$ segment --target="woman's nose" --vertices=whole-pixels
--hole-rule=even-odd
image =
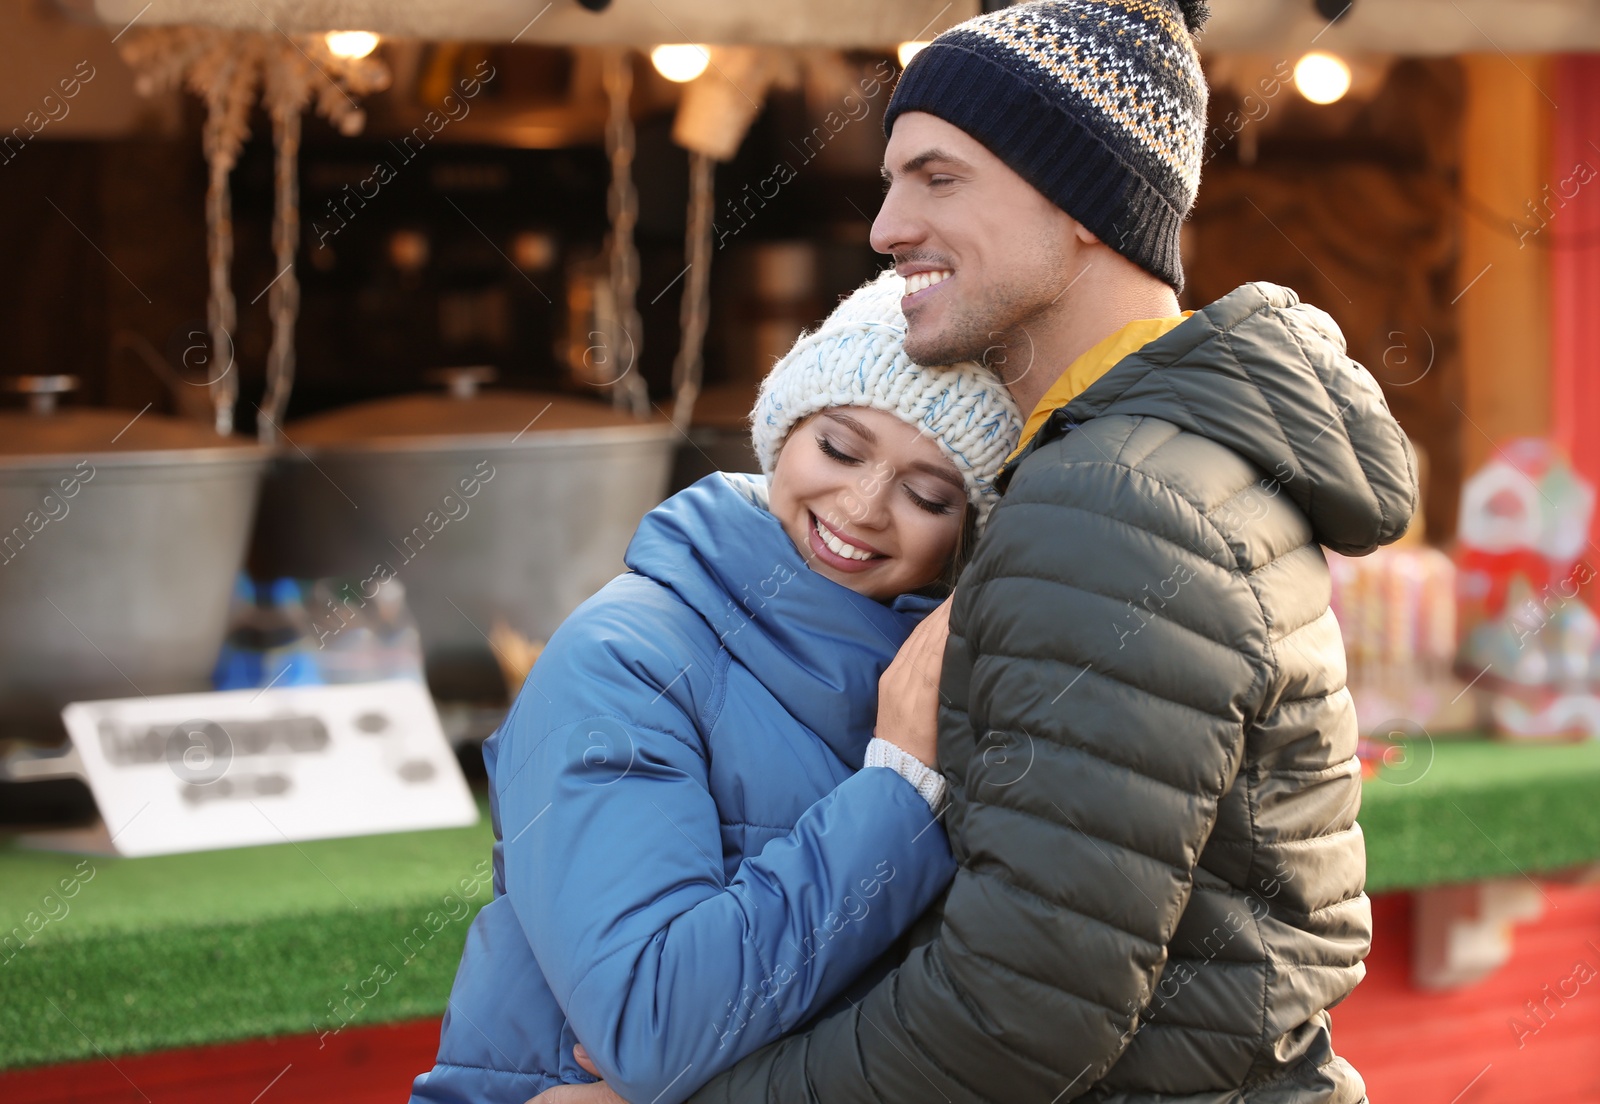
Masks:
[[[887,486],[884,480],[864,479],[841,493],[840,502],[847,521],[862,528],[881,529],[886,526],[889,517]]]

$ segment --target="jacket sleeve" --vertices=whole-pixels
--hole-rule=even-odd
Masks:
[[[609,1081],[628,1100],[675,1104],[733,1062],[813,1016],[891,944],[947,883],[954,869],[944,832],[912,785],[887,768],[863,769],[803,813],[793,829],[727,873],[719,812],[708,786],[707,749],[700,735],[719,703],[713,648],[685,652],[680,633],[642,630],[635,610],[631,626],[588,623],[589,635],[546,650],[502,730],[496,786],[502,836],[506,894],[571,1029]],[[583,1081],[584,1075],[562,1054],[564,1076]]]
[[[706,1087],[693,1101],[897,1104],[1007,1100],[1068,1101],[1092,1088],[1126,1049],[1158,984],[1221,800],[1239,768],[1245,730],[1269,669],[1264,616],[1227,540],[1182,495],[1119,463],[1038,464],[1019,473],[957,591],[942,685],[940,756],[953,796],[947,824],[958,868],[936,935],[859,1001],[809,1030],[768,1047]]]

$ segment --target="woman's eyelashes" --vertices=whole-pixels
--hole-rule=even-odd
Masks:
[[[820,450],[826,455],[839,462],[851,465],[862,463],[859,458],[848,455],[841,451],[825,436],[818,435],[817,440]]]

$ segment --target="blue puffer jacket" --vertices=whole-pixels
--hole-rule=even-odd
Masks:
[[[437,1066],[414,1082],[413,1104],[519,1103],[558,1083],[592,1080],[573,1062],[572,1047],[580,1039],[610,1084],[627,1100],[675,1104],[742,1057],[802,1024],[836,998],[930,904],[955,871],[946,838],[913,786],[886,768],[859,769],[875,718],[878,677],[933,600],[905,595],[888,607],[808,570],[765,502],[760,477],[713,475],[674,496],[644,518],[624,558],[629,569],[581,606],[554,634],[499,730],[485,743],[494,833],[494,896],[473,922],[444,1020]]]

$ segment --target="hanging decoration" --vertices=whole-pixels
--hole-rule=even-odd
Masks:
[[[708,320],[714,198],[714,158],[704,153],[692,150],[689,154],[690,182],[685,241],[686,266],[684,292],[680,303],[680,346],[673,367],[674,406],[671,415],[674,425],[687,436],[703,378],[703,343]]]
[[[272,121],[275,151],[274,277],[267,294],[273,329],[258,427],[263,442],[276,441],[292,384],[295,366],[293,341],[300,294],[293,264],[299,235],[297,168],[302,112],[310,105],[346,135],[359,134],[366,119],[354,96],[380,91],[389,85],[388,68],[379,57],[340,57],[331,52],[324,36],[179,26],[130,29],[118,47],[136,75],[136,90],[145,95],[182,85],[206,102],[203,145],[208,167],[206,214],[209,285],[207,319],[210,341],[207,374],[218,434],[232,434],[238,387],[233,339],[237,310],[230,277],[233,245],[229,176],[249,135],[249,113],[259,94]]]
[[[638,217],[638,196],[632,174],[635,147],[635,132],[630,111],[633,80],[631,51],[620,48],[606,52],[602,76],[610,107],[606,129],[606,147],[611,173],[608,201],[610,228],[608,246],[610,294],[614,305],[606,338],[614,405],[643,419],[650,412],[647,384],[638,369],[642,336],[642,321],[636,303],[639,277],[639,259],[634,232]]]

